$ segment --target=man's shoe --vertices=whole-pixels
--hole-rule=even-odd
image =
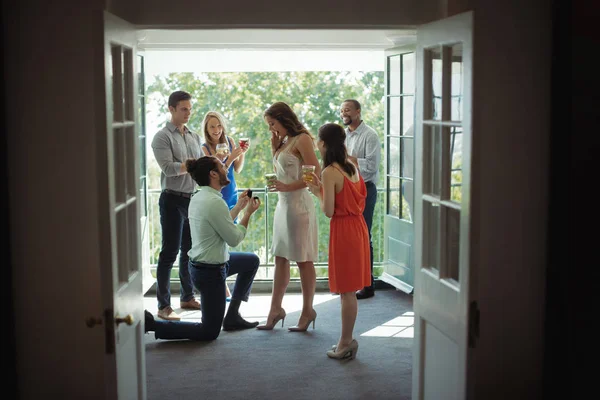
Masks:
[[[356,294],[357,299],[364,299],[369,298],[374,296],[374,290],[371,288],[364,288],[362,289],[357,291]]]
[[[144,312],[145,318],[145,333],[150,331],[154,331],[155,329],[155,322],[154,317],[149,311],[145,310]]]
[[[230,331],[248,329],[254,328],[258,326],[259,322],[250,322],[243,319],[239,314],[232,316],[226,316],[223,323],[223,331]]]
[[[166,320],[179,321],[181,318],[178,314],[174,312],[171,306],[168,306],[164,308],[159,310],[157,314],[159,318]]]
[[[201,304],[194,298],[193,298],[188,301],[184,301],[180,302],[180,308],[184,309],[201,310]]]

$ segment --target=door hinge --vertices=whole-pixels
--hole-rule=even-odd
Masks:
[[[469,316],[468,339],[468,345],[471,349],[476,347],[476,342],[479,337],[480,319],[480,314],[477,302],[472,300],[469,307]]]

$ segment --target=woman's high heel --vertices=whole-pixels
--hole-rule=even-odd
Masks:
[[[286,314],[285,310],[282,308],[278,315],[269,323],[267,319],[267,323],[262,325],[258,325],[256,328],[260,330],[272,330],[279,321],[280,319],[282,322],[282,327],[283,327]]]
[[[312,321],[313,327],[313,331],[315,327],[315,322],[317,315],[316,311],[313,308],[313,314],[311,318],[307,321],[305,325],[302,326],[300,325],[293,326],[288,328],[289,331],[296,332],[303,332],[307,331],[308,328]]]
[[[343,349],[337,350],[337,346],[333,346],[331,350],[328,350],[326,353],[328,357],[341,360],[346,359],[350,360],[355,359],[357,354],[358,348],[358,343],[354,338],[347,347]]]

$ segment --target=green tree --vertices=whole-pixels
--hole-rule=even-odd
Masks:
[[[146,108],[165,110],[160,119],[166,121],[170,118],[167,105],[169,94],[176,90],[187,90],[193,97],[193,110],[188,126],[200,134],[203,116],[209,111],[220,111],[228,121],[228,132],[234,138],[245,136],[250,138],[251,148],[247,154],[244,169],[236,178],[239,189],[251,188],[264,189],[264,173],[273,171],[270,144],[270,133],[263,118],[264,111],[274,102],[283,101],[290,105],[315,138],[319,127],[328,122],[340,123],[339,108],[343,100],[353,97],[361,102],[363,120],[379,133],[383,149],[384,138],[383,101],[383,72],[361,72],[331,71],[327,72],[263,72],[241,73],[177,73],[155,77],[146,90],[148,102],[157,102]],[[272,232],[272,221],[277,195],[269,194],[266,202],[264,193],[258,194],[262,198],[264,206],[255,215],[247,239],[235,250],[256,252],[260,257],[263,264],[272,263],[273,259],[267,256]],[[379,197],[372,229],[373,234],[375,262],[383,259],[383,195]],[[317,214],[319,223],[319,263],[326,263],[329,235],[329,221],[319,209]],[[160,231],[158,209],[150,204],[151,234],[151,259],[156,262],[160,248]],[[149,189],[160,189],[159,176],[160,172],[150,151],[148,158]],[[384,161],[381,166],[379,187],[383,187],[384,173]],[[149,202],[157,202],[157,197],[150,196]],[[321,270],[320,275],[326,276],[326,270]],[[150,139],[154,132],[147,132]],[[315,198],[315,206],[319,205]]]

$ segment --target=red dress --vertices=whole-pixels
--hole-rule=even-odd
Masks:
[[[367,191],[362,175],[358,182],[353,182],[344,175],[344,184],[342,190],[335,194],[334,213],[330,222],[329,257],[328,265],[329,285],[331,293],[343,293],[359,290],[371,284],[369,234],[363,215],[366,199]],[[341,170],[334,166],[339,172]]]

